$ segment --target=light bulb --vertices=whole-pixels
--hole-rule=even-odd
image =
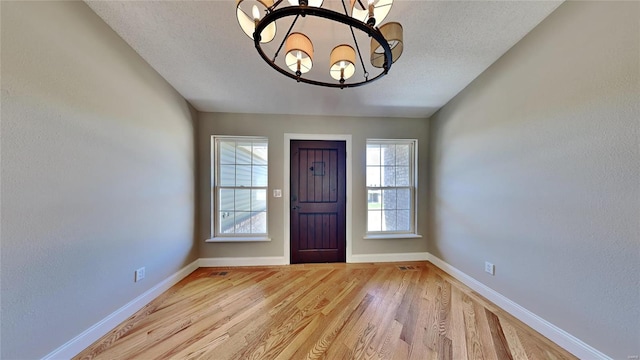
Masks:
[[[375,1],[376,0],[368,0],[368,5],[373,5]]]
[[[260,18],[260,13],[258,8],[255,4],[254,6],[253,4],[252,13],[254,20],[259,20]]]
[[[345,61],[340,61],[340,68],[342,69],[346,68],[346,66]]]
[[[297,60],[301,60],[302,58],[302,52],[298,50],[296,56]]]

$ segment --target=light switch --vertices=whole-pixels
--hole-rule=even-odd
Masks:
[[[281,189],[274,189],[273,192],[273,196],[276,198],[278,198],[282,197],[282,193]]]

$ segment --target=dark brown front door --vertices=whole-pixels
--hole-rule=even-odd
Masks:
[[[291,231],[291,263],[345,262],[346,255],[346,146],[344,141],[291,141],[291,197],[290,201],[291,209],[291,217],[290,221]]]

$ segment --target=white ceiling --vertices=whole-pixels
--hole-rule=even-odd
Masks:
[[[399,21],[404,27],[404,52],[385,77],[363,87],[347,89],[334,89],[299,83],[276,72],[259,56],[251,40],[242,32],[235,17],[235,0],[195,1],[101,1],[86,1],[90,7],[186,99],[201,112],[217,112],[397,117],[428,117],[445,104],[560,5],[561,1],[442,1],[396,0],[385,22]],[[328,60],[330,49],[339,43],[349,41],[351,35],[346,27],[308,16],[298,22],[313,41],[315,53],[313,72],[318,79],[328,73]],[[363,57],[368,58],[369,44],[366,35],[356,30]],[[340,0],[325,0],[322,7],[342,11]],[[279,24],[278,34],[283,37],[289,24]],[[277,37],[268,47],[275,49],[280,43]],[[375,69],[368,62],[367,70],[373,74]]]

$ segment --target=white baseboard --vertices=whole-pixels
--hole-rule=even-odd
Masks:
[[[421,252],[417,253],[399,253],[377,254],[355,254],[351,255],[348,262],[353,263],[385,262],[392,262],[415,261],[424,261],[428,259],[429,253],[425,252]]]
[[[248,266],[262,266],[285,265],[289,263],[285,257],[230,257],[228,258],[200,258],[198,262],[198,267],[225,267]]]
[[[537,331],[552,341],[579,358],[584,359],[594,359],[611,360],[611,358],[568,333],[502,295],[432,254],[428,253],[428,260],[433,264],[489,300],[530,327]]]
[[[65,359],[69,359],[75,356],[113,329],[168,289],[177,283],[198,268],[198,260],[196,260],[156,285],[89,328],[44,357],[43,360]]]

